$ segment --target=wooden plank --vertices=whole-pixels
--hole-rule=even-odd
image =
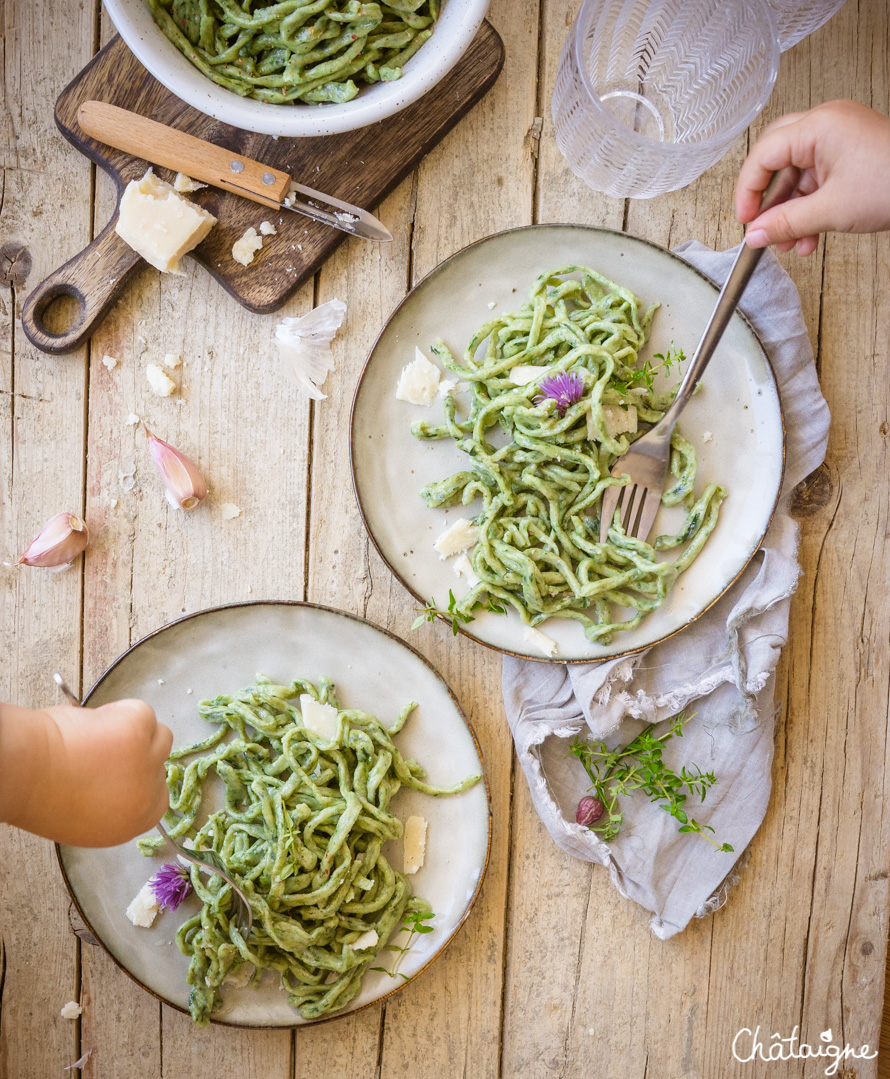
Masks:
[[[315,407],[309,596],[366,616],[407,638],[436,665],[463,703],[480,739],[492,793],[494,828],[492,856],[483,891],[465,927],[433,967],[385,1005],[350,1022],[343,1044],[335,1044],[333,1028],[298,1032],[298,1063],[315,1060],[315,1070],[300,1064],[299,1077],[374,1075],[367,1060],[379,1061],[379,1076],[497,1075],[512,752],[501,701],[498,657],[436,625],[410,632],[414,601],[391,576],[364,534],[346,478],[349,473],[345,437],[353,389],[367,351],[384,319],[410,286],[446,256],[479,237],[530,220],[533,162],[525,136],[535,116],[534,88],[537,46],[537,5],[527,5],[521,13],[507,0],[495,0],[488,16],[505,41],[508,58],[503,75],[492,91],[422,164],[413,183],[406,183],[385,206],[383,218],[396,236],[398,249],[389,257],[358,249],[337,256],[321,271],[319,300],[336,295],[349,302],[348,340],[338,344],[338,370],[328,399]],[[357,1060],[352,1050],[357,1024],[362,1023],[364,1052]],[[472,170],[472,198],[452,197],[446,193],[468,191],[468,170]]]
[[[58,137],[52,121],[52,103],[60,88],[85,62],[92,50],[96,4],[62,0],[50,8],[11,0],[0,9],[0,35],[3,39],[0,123],[0,241],[25,244],[34,264],[24,283],[0,288],[0,560],[14,559],[49,517],[65,508],[81,513],[83,500],[84,379],[81,353],[65,365],[35,352],[24,340],[18,320],[27,293],[60,255],[72,254],[89,238],[91,167]],[[76,939],[67,927],[68,900],[60,881],[52,844],[2,826],[0,835],[0,985],[0,1068],[9,1077],[54,1075],[77,1057],[79,1024],[59,1018],[59,1008],[79,994]],[[79,663],[81,567],[58,574],[36,569],[0,570],[0,699],[36,707],[60,701],[48,678],[57,667],[76,683]]]

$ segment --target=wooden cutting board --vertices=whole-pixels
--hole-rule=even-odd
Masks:
[[[186,105],[147,72],[118,37],[107,44],[57,98],[56,123],[66,138],[114,178],[120,199],[127,182],[144,174],[148,163],[89,138],[77,125],[77,109],[85,100],[107,101],[288,172],[296,181],[372,211],[494,84],[504,63],[504,47],[498,33],[485,22],[462,60],[438,85],[411,106],[374,125],[343,134],[301,139],[278,138],[242,131],[203,114]],[[189,196],[219,218],[207,238],[191,253],[231,295],[251,311],[264,313],[276,310],[314,274],[329,255],[348,238],[347,234],[288,211],[274,211],[220,189],[208,188]],[[23,328],[31,343],[50,354],[72,351],[88,339],[126,286],[127,279],[143,260],[114,233],[117,213],[92,243],[32,290],[23,308]],[[241,266],[231,256],[232,245],[248,227],[258,227],[262,220],[271,220],[279,232],[269,238],[250,266]],[[51,333],[42,318],[53,301],[63,295],[73,297],[80,309],[77,319],[65,332]],[[172,182],[173,174],[159,167],[157,174]],[[351,237],[350,243],[370,242]]]

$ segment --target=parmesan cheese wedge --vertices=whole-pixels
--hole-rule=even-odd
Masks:
[[[419,816],[413,815],[406,820],[404,828],[404,864],[403,868],[405,874],[414,874],[424,865],[428,821]]]
[[[435,540],[433,545],[442,560],[465,551],[474,546],[478,539],[479,528],[468,518],[459,518]]]
[[[182,275],[179,265],[181,257],[200,243],[210,231],[217,219],[201,207],[184,198],[169,184],[155,176],[150,167],[143,177],[128,184],[121,199],[115,231],[132,248],[148,262],[163,272]]]

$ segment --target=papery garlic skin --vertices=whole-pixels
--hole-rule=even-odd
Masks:
[[[285,364],[297,382],[301,390],[314,400],[327,399],[319,387],[324,383],[328,373],[334,369],[333,357],[330,345],[346,315],[347,305],[337,298],[320,305],[302,317],[287,317],[277,325],[273,339]]]
[[[86,547],[89,541],[89,533],[85,524],[79,517],[66,511],[57,514],[48,521],[18,560],[17,564],[33,567],[51,568],[65,566],[71,563]]]
[[[193,461],[173,446],[155,436],[146,428],[149,451],[164,483],[167,500],[176,509],[191,510],[201,503],[207,496],[207,486],[202,474]]]

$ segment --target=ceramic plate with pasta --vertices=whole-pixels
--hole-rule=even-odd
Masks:
[[[455,698],[434,668],[396,637],[356,617],[310,604],[240,604],[206,611],[170,624],[136,644],[109,669],[89,694],[88,707],[123,697],[146,698],[175,733],[168,767],[170,806],[165,827],[188,847],[214,852],[250,901],[254,923],[249,936],[228,883],[178,862],[175,851],[154,833],[110,849],[58,848],[68,887],[87,925],[121,967],[159,999],[190,1013],[194,1022],[282,1028],[336,1018],[384,998],[407,984],[438,956],[465,920],[481,886],[490,845],[490,806],[477,741]]]
[[[717,290],[707,278],[676,256],[642,240],[603,229],[557,225],[522,228],[490,237],[454,255],[429,274],[394,312],[375,344],[357,388],[352,415],[352,464],[355,487],[365,524],[381,555],[417,599],[418,620],[439,618],[484,644],[526,658],[579,662],[632,653],[675,634],[706,611],[744,570],[764,537],[777,500],[784,467],[784,433],[780,403],[770,363],[745,319],[735,315],[695,397],[682,415],[672,443],[671,471],[651,535],[645,544],[625,534],[617,518],[602,537],[600,515],[604,490],[620,481],[610,473],[630,444],[663,416],[714,306]]]

